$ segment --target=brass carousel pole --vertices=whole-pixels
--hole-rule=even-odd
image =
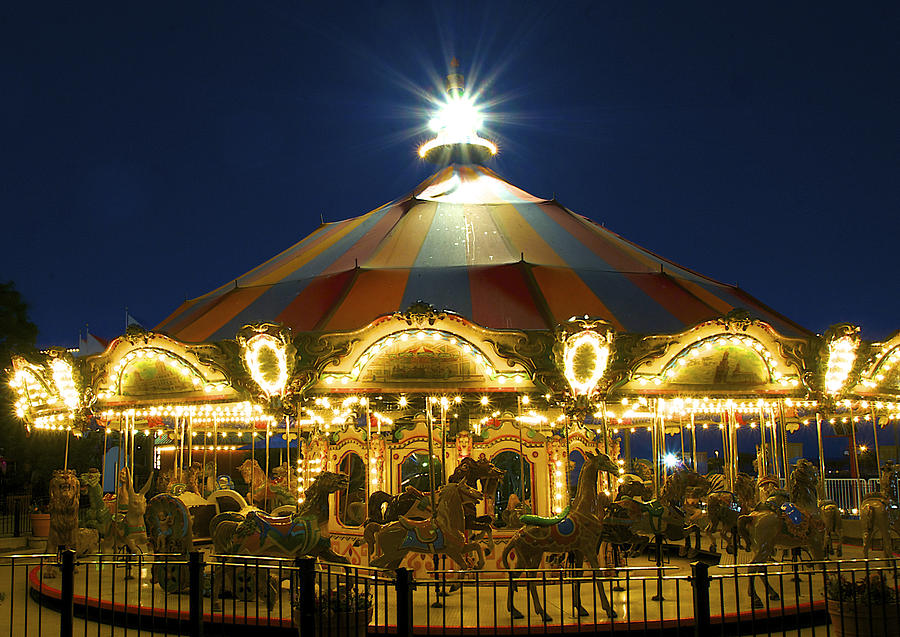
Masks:
[[[371,472],[372,468],[371,464],[372,460],[372,434],[369,410],[369,403],[366,399],[365,410],[366,427],[367,437],[367,449],[365,469],[366,473],[365,484],[365,492],[366,502],[368,503],[371,493]]]
[[[445,485],[447,480],[446,467],[446,453],[447,431],[447,412],[448,402],[445,396],[440,398],[441,429],[441,485]]]
[[[824,481],[825,471],[822,429],[822,420],[820,412],[816,411],[815,415],[817,431],[817,440],[819,455],[819,459],[820,475],[822,476],[822,480]]]
[[[68,459],[69,441],[70,427],[67,426],[66,433],[64,460],[64,471],[67,471],[68,465]]]
[[[213,417],[213,430],[214,434],[213,436],[214,440],[213,449],[213,470],[214,490],[218,489],[218,485],[217,478],[218,480],[217,457],[219,444],[218,443],[218,419],[215,414]]]
[[[691,423],[690,424],[691,428],[692,450],[692,463],[694,472],[698,472],[697,463],[697,448],[696,431],[695,414],[693,409],[690,414]]]
[[[880,453],[879,450],[877,429],[878,425],[877,417],[873,407],[870,403],[869,407],[873,425],[873,430],[874,442],[876,461],[876,467],[877,473],[881,471]]]
[[[270,444],[271,428],[270,430],[271,420],[267,418],[266,425],[265,456],[265,469],[264,473],[267,481],[270,470]],[[264,487],[264,494],[267,494],[267,485],[264,481],[263,485]]]
[[[851,455],[852,469],[855,469],[855,476],[856,482],[855,486],[856,506],[857,510],[861,506],[862,500],[861,482],[862,478],[860,471],[858,455],[858,446],[856,432],[856,425],[853,412],[852,403],[850,403],[849,410],[849,420],[851,432],[851,446],[852,444]]]
[[[105,482],[105,474],[106,460],[109,428],[105,426],[104,430],[103,443],[103,453],[101,463],[101,494],[103,493]]]
[[[521,410],[521,396],[517,394],[517,398],[519,421],[519,460],[520,470],[518,495],[520,502],[524,502],[524,481],[525,477],[524,470],[524,461],[523,426]]]
[[[601,418],[602,426],[602,431],[604,450],[605,455],[609,456],[609,434],[606,409],[606,398],[604,397],[602,404]],[[603,471],[605,485],[608,490],[612,488],[611,480],[612,479],[609,473]]]
[[[781,429],[780,433],[781,437],[782,463],[785,480],[785,486],[787,490],[791,489],[789,470],[789,460],[787,454],[786,431],[786,418],[784,406],[784,398],[779,398],[779,409],[781,425]],[[824,480],[824,475],[820,473],[820,478]]]
[[[760,445],[759,462],[760,468],[764,475],[768,473],[768,462],[766,448],[766,436],[765,415],[763,407],[760,405],[758,412],[759,416],[760,436]],[[777,478],[777,472],[775,474]]]
[[[654,498],[658,498],[660,489],[659,482],[659,464],[660,460],[659,453],[658,424],[659,416],[659,399],[654,399],[654,415],[652,420],[651,433],[651,449],[653,472],[653,482]]]
[[[436,513],[435,484],[434,468],[433,428],[431,407],[432,397],[425,395],[426,420],[428,439],[428,453],[429,457],[428,461],[429,475],[430,498],[432,510],[432,514]]]
[[[781,477],[781,468],[778,461],[780,449],[782,457],[785,451],[779,444],[777,425],[774,409],[770,408],[769,413],[772,421],[767,421],[766,426],[767,428],[771,427],[769,434],[771,442],[772,453],[771,453],[774,472],[776,477]],[[787,477],[785,475],[785,486]]]
[[[723,471],[729,491],[734,491],[734,482],[729,459],[731,446],[729,432],[731,428],[733,420],[730,416],[732,413],[730,406],[726,411],[722,412],[722,421],[720,428],[722,432],[723,452]]]
[[[287,468],[286,473],[286,484],[288,493],[291,493],[291,474],[293,470],[291,462],[290,449],[291,436],[290,435],[290,416],[285,414],[285,419],[286,463]],[[368,414],[367,416],[367,423],[368,421]],[[368,407],[367,409],[367,415],[368,413]]]
[[[188,467],[188,471],[190,471],[192,463],[193,443],[193,434],[194,436],[192,417],[189,415],[185,417],[184,423],[184,445],[186,457],[186,463]],[[183,464],[185,463],[185,459],[183,459]]]

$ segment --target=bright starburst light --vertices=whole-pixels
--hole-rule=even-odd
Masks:
[[[436,137],[420,147],[418,153],[420,157],[430,161],[439,161],[449,156],[460,154],[467,155],[478,161],[497,154],[497,146],[492,142],[479,136],[478,132],[484,121],[484,116],[472,97],[465,94],[463,76],[455,72],[458,64],[455,60],[451,65],[453,69],[446,82],[447,100],[438,106],[437,114],[429,121],[429,127],[437,133]]]

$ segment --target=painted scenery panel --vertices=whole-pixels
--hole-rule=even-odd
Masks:
[[[679,385],[736,386],[755,386],[768,384],[768,373],[764,362],[754,350],[737,347],[714,347],[710,350],[701,350],[698,356],[688,356],[679,360],[673,375],[670,371],[670,384]]]
[[[172,394],[194,392],[195,388],[192,383],[190,377],[186,377],[164,362],[153,359],[138,359],[127,366],[123,372],[121,384],[121,395],[138,396],[157,394]]]
[[[480,381],[483,377],[474,361],[455,346],[444,342],[422,341],[416,340],[411,343],[399,342],[385,349],[366,366],[361,378],[365,382],[385,383],[422,380],[448,382]]]

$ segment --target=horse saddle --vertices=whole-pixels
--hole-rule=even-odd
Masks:
[[[420,520],[413,520],[400,515],[399,520],[401,526],[414,534],[415,539],[422,544],[432,544],[438,540],[440,532],[432,519]]]
[[[780,511],[783,518],[787,522],[794,525],[798,525],[802,523],[803,519],[803,513],[792,503],[789,502],[781,504]]]
[[[284,537],[296,534],[296,526],[295,522],[291,516],[274,516],[258,511],[252,511],[246,515],[248,520],[255,519],[256,525],[260,530],[263,537],[272,532]]]

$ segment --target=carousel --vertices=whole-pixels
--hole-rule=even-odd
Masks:
[[[436,138],[422,145],[419,155],[440,168],[409,194],[358,217],[321,225],[315,232],[241,277],[179,307],[154,330],[130,329],[100,354],[81,357],[59,348],[11,361],[16,413],[35,435],[102,435],[104,448],[121,450],[110,463],[80,477],[92,487],[100,541],[136,552],[178,553],[205,538],[219,554],[317,556],[327,561],[392,568],[403,565],[425,578],[446,557],[460,568],[502,573],[514,555],[532,568],[553,564],[551,556],[602,542],[638,553],[653,538],[726,555],[743,545],[757,548],[764,515],[780,516],[779,497],[832,530],[843,516],[871,512],[873,533],[890,517],[896,482],[890,465],[879,456],[878,431],[900,419],[900,332],[885,342],[866,342],[855,325],[837,325],[823,335],[813,334],[744,292],[666,260],[561,205],[513,186],[487,167],[498,148],[478,134],[479,117],[457,72],[447,79],[447,107],[435,118]],[[843,502],[827,496],[823,431],[848,431],[851,468],[858,477],[858,432],[874,436],[875,465],[889,467],[875,494],[858,483]],[[606,517],[582,512],[578,486],[585,471],[595,474]],[[809,523],[801,544],[817,557],[841,542]],[[155,479],[152,493],[134,473],[148,452]],[[116,506],[105,503],[100,476],[115,475]],[[796,432],[809,430],[814,448],[794,454]],[[75,479],[62,457],[60,480]],[[599,564],[622,558],[601,550]],[[773,557],[751,549],[754,561]],[[270,532],[292,523],[289,535]],[[749,464],[738,449],[753,449]],[[260,526],[247,535],[247,519]],[[584,558],[598,564],[596,549]]]

